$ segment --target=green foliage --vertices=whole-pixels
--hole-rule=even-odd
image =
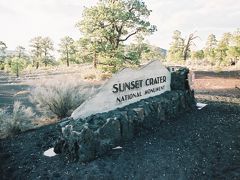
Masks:
[[[216,56],[217,40],[215,35],[214,34],[210,34],[208,37],[205,47],[204,51],[204,55],[212,64],[213,65],[214,65],[214,61],[216,57]]]
[[[12,73],[14,73],[18,78],[20,73],[27,65],[27,62],[22,58],[15,57],[10,60],[11,61],[11,65],[10,69]]]
[[[199,37],[197,36],[195,36],[194,33],[191,33],[186,41],[185,46],[184,44],[183,57],[184,61],[188,60],[186,59],[190,57],[191,51],[191,46],[195,45],[193,41],[197,38]]]
[[[236,62],[239,61],[240,55],[240,47],[236,46],[230,46],[227,51],[227,56],[230,61],[230,62],[234,63],[238,63]]]
[[[227,57],[230,64],[237,64],[240,58],[240,29],[237,29],[233,34],[231,39],[230,41],[230,45],[227,51]]]
[[[58,52],[59,52],[61,57],[60,58],[61,60],[66,62],[68,67],[70,63],[70,61],[75,61],[76,55],[76,48],[74,40],[70,37],[68,36],[66,36],[60,40],[59,48]]]
[[[124,43],[128,40],[133,36],[139,34],[145,35],[150,34],[156,31],[156,27],[151,25],[147,18],[150,15],[151,11],[147,9],[147,7],[145,3],[139,0],[121,0],[117,1],[107,0],[102,0],[95,6],[85,9],[83,15],[83,20],[77,23],[77,26],[82,33],[84,37],[83,41],[82,39],[84,49],[88,49],[88,57],[92,57],[91,58],[95,67],[100,64],[107,70],[114,71],[118,69],[123,66],[125,62],[135,62],[135,55],[129,53],[128,57],[125,56],[125,47]]]
[[[114,54],[115,56],[107,54],[103,54],[97,59],[102,63],[99,65],[100,69],[101,69],[105,72],[109,72],[114,73],[121,69],[121,67],[122,69],[124,62],[126,67],[127,66],[131,64],[133,59],[129,59],[128,63],[125,61],[127,61],[127,57],[124,57],[123,59],[121,51],[118,52],[114,52]]]
[[[205,49],[204,50],[204,54],[206,59],[213,65],[219,65],[223,66],[234,65],[239,61],[240,55],[240,33],[239,28],[238,30],[233,33],[234,34],[228,33],[224,33],[222,37],[219,41],[217,41],[216,36],[212,34],[208,37]]]
[[[238,28],[233,34],[233,38],[232,40],[233,42],[232,41],[233,45],[234,46],[240,47],[240,28]]]
[[[183,60],[184,43],[184,39],[181,36],[181,32],[177,30],[175,31],[174,31],[172,39],[173,39],[172,43],[170,45],[170,49],[169,47],[167,59],[170,61],[174,61],[175,62]]]
[[[197,38],[199,37],[197,36],[195,36],[194,33],[191,33],[186,40],[181,36],[181,32],[177,30],[175,30],[173,34],[172,41],[170,45],[170,47],[168,51],[168,55],[167,57],[168,61],[178,62],[178,63],[184,60],[185,61],[190,57],[191,53],[191,46],[195,45],[193,41]]]
[[[6,52],[5,51],[7,48],[6,44],[2,41],[0,41],[0,70],[3,70],[4,68],[4,62],[6,58]]]
[[[16,51],[16,55],[15,56],[19,58],[26,58],[25,49],[23,46],[17,46],[15,50]]]
[[[229,48],[230,41],[232,37],[233,36],[229,33],[225,33],[224,35],[223,33],[223,36],[219,41],[217,45],[217,47],[215,51],[216,52],[215,63],[216,64],[220,65],[221,64],[225,64],[225,66],[228,62],[227,57],[227,52]]]
[[[29,57],[25,52],[25,48],[21,46],[18,46],[15,50],[13,54],[7,56],[4,63],[4,67],[5,71],[6,71],[10,72],[14,74],[18,77],[22,70],[26,68],[30,63]]]
[[[30,40],[30,46],[32,49],[31,48],[32,58],[32,62],[33,60],[32,64],[34,67],[35,65],[37,70],[38,69],[40,61],[41,61],[43,52],[42,45],[42,38],[43,37],[40,36],[36,37]]]
[[[32,56],[32,65],[36,67],[36,70],[42,64],[44,64],[46,68],[46,66],[53,63],[54,59],[55,58],[51,55],[51,51],[54,51],[53,44],[52,40],[48,37],[43,37],[39,36],[30,40],[30,44]]]
[[[81,32],[82,37],[75,42],[71,37],[67,36],[63,37],[60,42],[58,51],[60,54],[60,60],[68,65],[71,63],[87,63],[92,62],[95,68],[99,67],[106,72],[115,72],[123,67],[136,66],[153,59],[166,59],[170,61],[181,63],[185,63],[190,56],[194,60],[203,61],[212,65],[234,65],[238,63],[240,58],[240,28],[232,33],[225,33],[218,41],[214,34],[209,34],[205,47],[199,51],[192,51],[192,47],[196,38],[195,33],[191,33],[187,38],[183,38],[181,32],[177,30],[173,34],[172,41],[166,57],[166,53],[160,48],[149,44],[144,41],[144,37],[153,33],[158,29],[149,22],[148,18],[151,13],[146,4],[141,0],[98,0],[98,3],[94,6],[86,8],[84,10],[81,21],[77,22],[76,26]],[[25,53],[25,48],[21,46],[17,47],[14,53],[10,51],[6,53],[7,46],[4,42],[0,41],[0,70],[9,70],[18,76],[20,71],[22,71],[31,59],[33,67],[53,65],[59,64],[51,53],[54,51],[53,42],[49,37],[38,36],[30,40],[31,53],[31,57]],[[129,43],[129,40],[135,40],[136,40]]]
[[[50,52],[54,50],[53,45],[53,41],[48,37],[44,37],[42,40],[42,41],[43,57],[42,62],[45,66],[45,67],[50,64],[52,64],[52,61],[54,61],[54,57],[52,56]]]
[[[163,61],[165,59],[165,55],[164,51],[160,48],[149,44],[147,43],[141,42],[137,44],[130,44],[130,45],[126,47],[126,57],[130,57],[129,59],[135,60],[134,64],[137,65],[138,65],[141,63],[145,63],[151,60],[154,60],[159,59]]]
[[[125,63],[128,63],[130,65],[139,65],[140,63],[141,58],[143,53],[148,50],[147,44],[143,42],[144,38],[142,36],[138,35],[136,37],[136,42],[134,43],[129,44],[131,45],[126,45],[123,50],[125,53],[123,58],[125,58]]]
[[[92,62],[93,60],[93,53],[91,50],[90,52],[92,44],[89,43],[87,38],[82,37],[84,38],[80,38],[79,40],[75,41],[74,46],[75,44],[76,51],[75,55],[76,55],[74,62],[79,64],[80,63]]]
[[[194,60],[199,60],[204,59],[204,51],[203,50],[199,50],[197,51],[193,51],[191,54],[191,58]]]

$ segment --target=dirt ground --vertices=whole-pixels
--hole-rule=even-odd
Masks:
[[[173,180],[178,179],[182,180],[215,179],[240,179],[240,88],[240,71],[222,72],[210,72],[196,71],[192,86],[195,90],[197,100],[209,104],[201,110],[196,110],[182,115],[175,119],[165,122],[159,127],[150,132],[146,131],[132,141],[122,145],[122,149],[114,150],[102,157],[94,161],[88,163],[70,162],[60,155],[49,157],[43,156],[43,152],[52,147],[55,140],[58,136],[59,132],[57,125],[52,125],[41,128],[37,130],[26,132],[15,137],[6,139],[0,141],[0,179],[90,179],[88,180],[97,179],[147,179]]]
[[[196,91],[196,94],[208,94],[222,96],[237,98],[240,98],[240,71],[232,71],[212,72],[196,71],[195,73],[194,71],[193,89],[197,90]]]

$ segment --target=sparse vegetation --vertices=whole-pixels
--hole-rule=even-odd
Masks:
[[[19,101],[16,101],[13,106],[13,111],[14,112],[10,113],[3,109],[0,109],[0,138],[3,138],[8,136],[15,135],[21,132],[23,132],[34,127],[33,122],[35,115],[30,107],[26,107],[22,105]]]
[[[87,97],[88,97],[94,93],[95,88],[88,85],[79,80],[72,78],[66,79],[66,77],[62,76],[57,78],[44,80],[36,85],[32,92],[32,95],[33,99],[40,107],[52,112],[54,114],[59,118],[63,118],[71,115],[72,111],[76,108],[83,102],[85,101]]]
[[[101,83],[101,80],[111,77],[111,73],[104,73],[99,70],[92,67],[93,66],[87,64],[83,65],[72,65],[72,69],[66,66],[42,67],[33,71],[23,71],[21,78],[15,78],[6,74],[6,89],[3,90],[0,99],[1,103],[0,105],[3,105],[2,97],[4,96],[5,90],[9,98],[7,103],[11,102],[11,99],[9,91],[15,90],[8,88],[17,87],[15,92],[13,94],[13,99],[23,102],[27,106],[23,106],[17,101],[15,102],[13,108],[7,108],[9,110],[1,109],[0,118],[0,136],[3,137],[10,135],[16,134],[25,130],[39,127],[57,122],[62,117],[70,116],[72,111],[76,108],[87,98],[93,94]],[[11,87],[12,82],[18,82]],[[5,108],[10,104],[6,104]],[[65,75],[62,75],[63,71]]]

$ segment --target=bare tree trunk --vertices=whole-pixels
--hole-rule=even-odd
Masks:
[[[19,64],[18,63],[20,62],[17,62],[17,65],[16,76],[19,77]]]
[[[97,56],[96,51],[94,51],[94,55],[93,64],[94,68],[97,68]]]
[[[189,37],[186,45],[184,49],[183,56],[183,57],[186,62],[188,54],[188,53],[190,46],[190,37]]]
[[[39,62],[36,62],[36,69],[40,68],[39,67]]]
[[[45,67],[47,67],[47,51],[46,49],[44,54],[45,58],[44,56],[45,63]]]
[[[67,65],[69,68],[69,54],[67,50]]]
[[[193,41],[194,39],[198,38],[198,36],[194,36],[194,33],[191,33],[188,38],[187,43],[185,46],[183,53],[183,57],[186,62],[186,59],[187,61],[188,51],[190,51],[190,46],[194,44]]]

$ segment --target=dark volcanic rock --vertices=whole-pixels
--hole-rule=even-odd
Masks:
[[[179,70],[171,73],[171,90],[188,90],[190,89],[189,85],[188,78],[189,69],[185,68],[180,68]]]
[[[142,130],[141,135],[122,145],[122,149],[109,151],[107,154],[88,163],[71,162],[59,155],[51,158],[43,156],[43,152],[51,147],[54,141],[60,134],[57,126],[52,126],[43,128],[0,141],[0,151],[9,155],[4,156],[5,161],[1,161],[2,170],[0,176],[2,180],[15,179],[27,179],[31,180],[40,179],[95,179],[127,179],[180,179],[233,179],[238,180],[240,176],[240,168],[239,164],[240,160],[240,110],[239,106],[230,106],[225,104],[208,102],[208,106],[201,110],[197,110],[182,114],[175,119],[163,121],[161,125],[149,130]]]
[[[131,139],[138,134],[144,129],[152,129],[160,126],[163,121],[176,117],[181,113],[188,111],[195,108],[196,102],[195,104],[194,93],[189,89],[188,80],[188,76],[189,70],[185,68],[181,68],[180,70],[172,73],[171,90],[160,95],[148,98],[121,108],[109,112],[92,115],[84,119],[74,120],[68,120],[65,122],[61,123],[62,134],[55,146],[55,152],[61,152],[74,160],[86,161],[94,159],[94,157],[101,155],[123,142]]]
[[[176,91],[165,92],[161,95],[142,100],[139,102],[105,113],[93,115],[84,119],[72,120],[61,123],[62,134],[55,146],[55,152],[61,152],[71,160],[79,160],[83,162],[92,160],[92,159],[105,153],[114,147],[120,145],[123,141],[128,141],[138,134],[144,129],[152,129],[160,126],[162,122],[168,120],[177,116],[181,113],[185,112],[195,107],[195,102],[193,94],[189,91],[174,90]]]

